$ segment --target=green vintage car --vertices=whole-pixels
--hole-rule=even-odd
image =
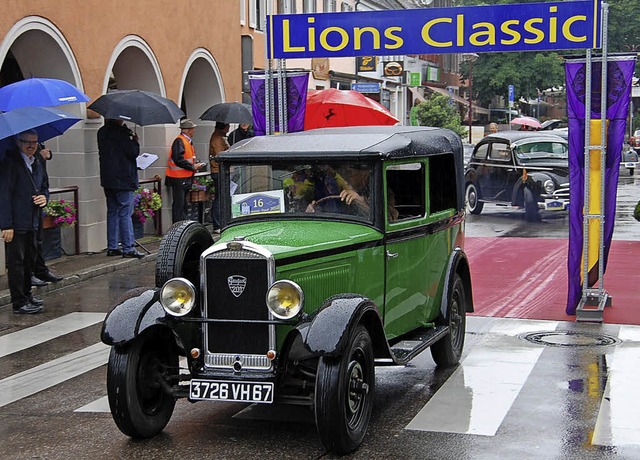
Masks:
[[[222,234],[217,242],[202,224],[191,221],[176,222],[162,240],[156,265],[156,287],[132,290],[111,309],[103,324],[102,341],[112,347],[108,367],[107,388],[112,415],[121,432],[132,437],[151,437],[161,432],[170,419],[177,398],[185,397],[192,401],[227,401],[304,404],[313,409],[320,439],[327,449],[340,455],[355,450],[363,441],[372,411],[375,366],[404,364],[429,347],[437,366],[457,365],[463,351],[466,312],[473,312],[470,270],[464,250],[464,185],[462,144],[459,137],[445,128],[399,127],[334,128],[248,139],[220,155]]]

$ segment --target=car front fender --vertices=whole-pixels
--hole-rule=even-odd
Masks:
[[[466,255],[461,247],[456,247],[450,257],[445,278],[443,293],[441,298],[440,315],[436,322],[439,324],[448,324],[448,308],[449,294],[453,284],[453,278],[456,273],[460,276],[466,293],[467,304],[465,307],[466,312],[471,313],[474,311],[471,280],[469,265]]]
[[[104,320],[101,333],[101,339],[103,343],[113,346],[121,346],[133,340],[145,330],[156,325],[166,325],[170,319],[159,302],[159,288],[139,288],[128,291],[123,297],[119,299],[109,312]]]
[[[320,356],[340,357],[347,345],[353,329],[359,324],[365,324],[374,344],[374,352],[377,357],[388,357],[389,353],[379,312],[375,304],[370,300],[361,296],[348,294],[330,298],[325,303],[316,313],[304,319],[295,329],[291,345],[289,349],[289,359],[297,360]]]

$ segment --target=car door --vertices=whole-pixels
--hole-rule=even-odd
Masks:
[[[494,200],[499,201],[505,201],[510,200],[509,192],[507,194],[508,177],[514,170],[509,144],[502,142],[491,142],[488,147],[487,157],[485,163],[485,168],[483,172],[483,182],[481,182],[484,198],[489,197]]]
[[[448,248],[446,237],[442,232],[433,232],[437,218],[452,215],[450,210],[441,215],[429,212],[429,172],[430,161],[425,160],[385,165],[384,171],[385,203],[387,207],[386,218],[386,232],[385,305],[384,318],[385,330],[389,339],[399,336],[418,327],[423,326],[431,321],[437,308],[436,301],[439,286],[443,276],[443,271],[447,264]],[[448,200],[455,199],[455,180],[451,180],[452,176],[442,170],[442,183],[438,184],[439,192]],[[452,169],[454,155],[450,155]]]

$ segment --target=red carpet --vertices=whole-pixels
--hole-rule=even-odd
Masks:
[[[567,263],[568,239],[513,238],[466,238],[465,251],[470,261],[475,311],[474,316],[503,317],[568,321],[575,321],[575,316],[565,315],[567,292]],[[612,305],[604,310],[604,322],[610,324],[640,324],[640,241],[614,241],[611,247],[607,270],[604,276],[604,287],[612,299]]]

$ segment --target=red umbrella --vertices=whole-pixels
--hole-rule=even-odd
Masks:
[[[349,90],[339,90],[331,88],[312,92],[307,95],[305,121],[305,130],[326,127],[360,126],[379,125],[393,125],[399,122],[384,106],[357,91]]]
[[[517,117],[511,120],[511,124],[517,124],[522,126],[526,126],[537,129],[540,129],[542,125],[541,124],[536,118],[532,117],[524,116],[520,116],[522,117]]]

